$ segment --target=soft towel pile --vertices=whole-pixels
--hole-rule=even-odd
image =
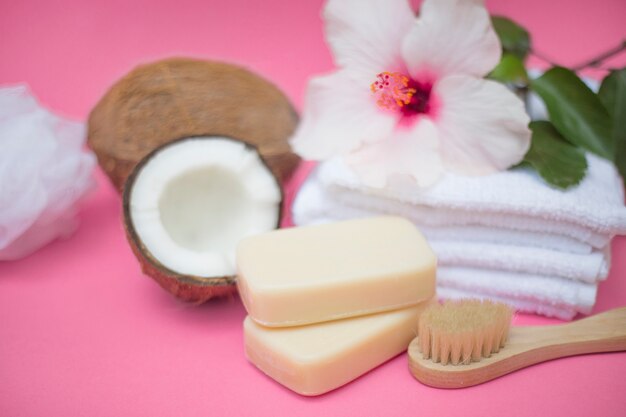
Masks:
[[[442,298],[485,297],[505,301],[521,310],[570,320],[578,313],[589,313],[595,302],[598,283],[607,277],[610,264],[610,242],[613,236],[626,233],[626,210],[621,180],[611,163],[588,154],[589,172],[580,185],[567,191],[550,188],[533,172],[522,169],[511,170],[484,177],[465,177],[449,175],[430,188],[418,188],[413,184],[396,179],[382,190],[364,187],[349,169],[337,159],[321,163],[308,178],[298,193],[292,211],[294,224],[303,225],[381,214],[395,214],[411,219],[426,235],[439,258],[438,293]]]

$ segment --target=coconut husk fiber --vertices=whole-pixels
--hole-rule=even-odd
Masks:
[[[128,175],[141,159],[159,146],[180,138],[194,136],[225,136],[241,140],[256,147],[276,177],[282,181],[286,180],[298,164],[300,158],[291,151],[288,140],[296,127],[299,117],[288,99],[277,87],[259,76],[243,68],[226,63],[182,58],[171,58],[140,66],[115,83],[97,104],[90,114],[88,122],[88,143],[96,154],[100,165],[120,192]]]

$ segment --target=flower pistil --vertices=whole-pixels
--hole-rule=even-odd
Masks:
[[[395,109],[400,108],[411,103],[411,99],[416,92],[414,88],[409,87],[409,78],[403,74],[396,72],[384,72],[377,74],[375,82],[371,84],[370,88],[376,97],[377,103],[380,107],[388,109]]]
[[[377,74],[375,82],[370,85],[370,88],[375,97],[377,105],[382,108],[392,110],[397,110],[405,117],[414,116],[421,113],[430,113],[431,107],[431,97],[432,83],[421,83],[399,72],[384,72]]]

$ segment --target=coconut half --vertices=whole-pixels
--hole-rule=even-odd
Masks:
[[[165,290],[186,301],[203,302],[213,297],[235,292],[235,247],[242,238],[277,228],[280,220],[282,193],[279,183],[255,148],[240,141],[223,137],[193,137],[179,140],[162,146],[144,158],[129,177],[124,190],[123,200],[124,222],[129,242],[145,273],[155,279]]]
[[[300,161],[299,157],[292,152],[288,140],[292,135],[298,123],[297,113],[287,97],[273,84],[249,70],[228,63],[182,58],[170,58],[139,66],[115,83],[100,100],[90,113],[88,123],[88,143],[97,155],[99,164],[118,190],[122,190],[126,179],[137,163],[156,148],[177,138],[196,136],[224,136],[239,139],[254,146],[268,164],[276,177],[283,181],[289,177]]]

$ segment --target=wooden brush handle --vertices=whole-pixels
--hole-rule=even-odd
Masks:
[[[569,323],[556,326],[518,327],[511,329],[511,340],[515,339],[516,343],[526,347],[533,360],[531,364],[562,357],[583,354],[626,350],[626,307],[622,307]]]
[[[442,365],[423,358],[419,350],[417,337],[409,347],[409,363],[412,374],[419,380],[428,385],[441,388],[460,388],[479,384],[528,366],[545,361],[568,356],[590,353],[606,352],[626,350],[626,306],[570,323],[556,326],[516,327],[511,329],[506,346],[498,353],[467,365]]]

